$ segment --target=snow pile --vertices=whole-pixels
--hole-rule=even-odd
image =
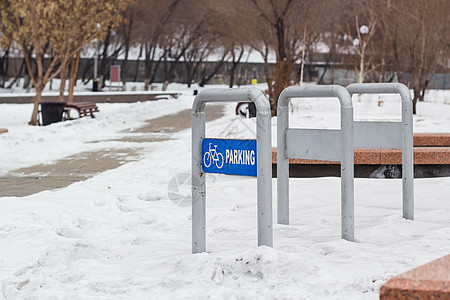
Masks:
[[[58,190],[46,191],[26,197],[0,197],[0,299],[28,298],[33,299],[63,298],[74,299],[310,299],[377,299],[380,288],[390,277],[450,253],[450,178],[415,179],[415,221],[402,219],[401,179],[355,179],[355,243],[340,240],[340,178],[291,179],[291,226],[274,225],[274,248],[257,247],[256,210],[256,178],[207,174],[207,253],[191,255],[191,207],[169,198],[168,184],[177,175],[190,173],[190,129],[170,135],[171,140],[155,143],[145,143],[141,161],[128,163],[87,180]],[[180,99],[128,104],[101,104],[97,119],[88,118],[41,127],[25,126],[31,112],[30,105],[0,105],[0,127],[7,127],[11,132],[0,135],[0,159],[1,173],[21,167],[53,161],[73,153],[115,147],[130,147],[127,142],[120,143],[107,141],[127,135],[122,130],[137,128],[146,120],[190,108],[194,97],[186,90]],[[437,100],[421,103],[414,124],[416,131],[450,131],[450,106]],[[294,125],[332,127],[339,121],[329,109],[327,101],[308,101],[294,107],[291,119]],[[226,116],[207,124],[207,137],[248,137],[255,133],[254,120],[236,119],[233,105],[226,105]],[[355,117],[359,109],[363,118],[369,108],[376,118],[397,116],[397,103],[378,106],[378,98],[355,101]],[[276,180],[273,180],[273,215],[276,216]],[[189,188],[188,184],[180,182],[179,193],[183,195]],[[273,132],[276,137],[276,118],[273,118]]]

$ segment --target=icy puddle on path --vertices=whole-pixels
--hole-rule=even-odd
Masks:
[[[143,145],[138,143],[159,142],[169,140],[171,134],[191,127],[191,109],[174,114],[164,116],[147,121],[143,127],[123,131],[126,135],[119,139],[96,141],[91,142],[126,142],[127,146],[123,148],[118,148],[110,149],[106,148],[92,152],[85,152],[70,156],[50,164],[32,166],[11,171],[4,176],[0,177],[0,197],[11,196],[15,196],[19,197],[26,196],[47,190],[62,188],[79,181],[85,180],[92,177],[97,174],[116,168],[125,163],[139,160]],[[207,107],[206,116],[206,122],[220,118],[224,113],[224,107],[221,105],[212,105]],[[130,148],[129,142],[137,143],[135,147]]]

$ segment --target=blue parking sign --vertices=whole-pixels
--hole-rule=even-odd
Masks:
[[[244,140],[222,139],[209,139],[205,138],[202,142],[202,168],[204,173],[216,173],[232,175],[257,176],[257,144],[256,140]]]

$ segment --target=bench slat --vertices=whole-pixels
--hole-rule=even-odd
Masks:
[[[99,112],[98,106],[94,103],[86,102],[79,102],[75,103],[69,103],[65,105],[65,108],[68,109],[72,108],[77,110],[79,114],[79,117],[91,116],[93,118],[95,117],[93,113],[95,112]]]

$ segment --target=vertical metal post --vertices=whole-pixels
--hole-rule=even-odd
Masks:
[[[413,125],[412,102],[411,94],[409,90],[405,85],[398,83],[364,83],[362,84],[350,84],[346,89],[352,94],[377,94],[396,93],[400,95],[402,100],[402,130],[401,134],[402,138],[402,196],[403,218],[414,220],[414,171],[413,148]]]
[[[192,182],[192,252],[197,253],[206,251],[206,188],[205,173],[202,172],[202,162],[201,157],[202,153],[201,142],[205,135],[205,118],[204,105],[200,105],[202,106],[192,111],[192,174],[191,178]]]
[[[353,129],[353,110],[351,96],[345,88],[337,85],[330,85],[326,86],[311,86],[289,87],[284,90],[280,95],[278,103],[277,132],[277,195],[278,211],[277,215],[279,224],[289,224],[289,158],[286,153],[286,131],[289,127],[288,104],[291,98],[314,97],[338,97],[341,105],[341,151],[342,155],[341,159],[341,234],[342,238],[350,241],[354,241],[354,186]]]
[[[257,110],[257,212],[258,234],[258,246],[263,245],[273,247],[272,208],[272,194],[271,141],[271,114],[269,101],[263,92],[255,88],[248,89],[210,89],[201,91],[195,98],[192,109],[192,253],[206,252],[206,190],[205,175],[202,171],[202,157],[201,142],[205,135],[205,115],[204,110],[206,102],[254,102]]]
[[[95,48],[94,65],[94,79],[97,79],[98,71],[98,56],[99,52],[98,45],[98,40],[96,37],[95,42]]]
[[[350,241],[354,241],[354,139],[353,116],[353,108],[350,101],[350,105],[341,103],[341,145],[342,149],[341,168],[341,233],[342,238]]]
[[[286,154],[286,131],[289,126],[289,120],[288,99],[283,91],[279,99],[277,110],[277,223],[287,225],[289,224],[289,159]]]
[[[396,92],[400,94],[402,99],[402,172],[403,210],[403,217],[412,220],[414,219],[414,169],[413,146],[413,106],[410,91],[404,84],[397,84],[394,88]]]
[[[257,105],[257,188],[258,238],[258,246],[264,245],[272,247],[273,245],[273,235],[272,196],[272,154],[271,131],[271,117],[270,102],[262,92],[256,92],[255,90],[250,95],[250,97]],[[260,107],[265,102],[267,106]],[[260,98],[260,101],[255,101]]]

